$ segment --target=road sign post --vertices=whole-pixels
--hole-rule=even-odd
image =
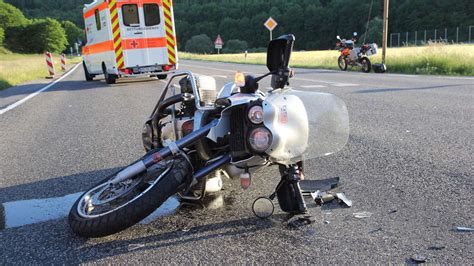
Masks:
[[[222,49],[224,43],[220,35],[219,34],[214,42],[215,46],[215,50],[216,49],[218,50],[218,54],[220,54],[220,49]]]
[[[382,52],[382,64],[386,65],[386,54],[387,44],[388,30],[389,10],[389,0],[384,0],[383,23],[383,29]]]
[[[275,29],[278,24],[272,17],[269,17],[265,23],[264,22],[264,26],[270,31],[270,40],[274,39],[273,38],[272,35],[272,31]]]

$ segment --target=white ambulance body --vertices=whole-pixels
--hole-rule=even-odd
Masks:
[[[97,0],[85,6],[83,12],[87,42],[83,49],[83,63],[85,75],[88,81],[92,80],[94,76],[104,73],[107,83],[115,83],[116,79],[121,77],[148,76],[156,76],[162,79],[166,78],[166,74],[177,69],[178,63],[176,40],[172,4],[172,0]]]

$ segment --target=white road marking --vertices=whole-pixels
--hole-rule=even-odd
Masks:
[[[79,67],[80,63],[79,63],[75,66],[67,73],[60,78],[53,82],[48,84],[48,85],[37,91],[14,103],[8,106],[3,109],[0,109],[0,115],[1,115],[17,107],[46,90],[50,88],[56,84],[57,83],[61,81],[68,76],[73,72]]]
[[[226,72],[230,73],[234,73],[237,71],[231,70],[222,69],[216,68],[208,67],[192,65],[180,63],[180,66],[197,67],[197,68],[213,70]]]
[[[328,86],[322,85],[303,85],[298,87],[307,88],[323,88]]]
[[[311,82],[317,82],[327,84],[331,84],[331,85],[336,83],[338,82],[333,82],[325,81],[314,79],[301,78],[297,76],[298,77],[293,77],[292,80],[306,81]]]
[[[344,83],[336,83],[332,84],[333,86],[340,87],[346,87],[359,86],[358,84]]]
[[[219,78],[227,79],[228,77],[229,76],[221,75],[212,75],[212,77]]]

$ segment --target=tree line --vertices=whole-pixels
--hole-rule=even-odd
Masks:
[[[288,32],[295,34],[297,39],[295,48],[299,50],[329,49],[334,46],[336,35],[349,37],[355,30],[369,42],[381,43],[383,0],[226,0],[174,0],[175,22],[179,49],[196,51],[213,52],[211,41],[220,33],[226,44],[227,51],[247,49],[252,50],[260,50],[267,45],[269,38],[269,31],[262,25],[270,15],[279,23],[273,33],[274,37]],[[474,25],[474,1],[470,0],[390,0],[390,21],[389,32],[411,31],[428,29]],[[5,0],[23,10],[27,17],[34,18],[50,17],[61,20],[67,19],[82,27],[82,9],[84,4],[93,1],[65,0]],[[206,43],[206,47],[199,47],[192,39]],[[366,35],[367,22],[369,22]]]
[[[83,38],[83,30],[74,23],[70,21],[66,20],[60,22],[49,17],[43,18],[27,19],[19,9],[1,0],[0,1],[0,46],[4,46],[12,51],[22,53],[41,53],[46,51],[55,52],[61,52],[74,45],[74,43]]]

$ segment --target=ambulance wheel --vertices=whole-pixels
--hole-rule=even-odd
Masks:
[[[86,82],[87,81],[93,81],[93,79],[95,75],[91,75],[88,71],[85,63],[83,60],[83,67],[85,75]]]
[[[109,84],[115,84],[116,82],[116,75],[111,74],[110,75],[107,71],[105,64],[102,64],[102,67],[106,83]]]

